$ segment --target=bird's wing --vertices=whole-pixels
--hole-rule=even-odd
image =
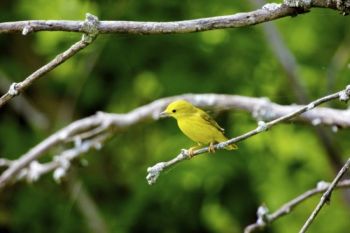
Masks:
[[[205,112],[204,111],[200,111],[200,113],[199,113],[201,118],[208,122],[208,123],[218,129],[219,131],[224,132],[224,129],[218,125],[218,123],[209,115]]]

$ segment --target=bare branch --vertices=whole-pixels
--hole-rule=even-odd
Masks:
[[[7,93],[4,94],[0,99],[0,108],[6,103],[17,95],[19,95],[23,90],[29,86],[35,81],[68,59],[84,48],[89,44],[84,41],[85,40],[80,40],[80,41],[71,46],[69,49],[62,53],[57,56],[51,61],[33,73],[24,80],[21,82],[17,83],[13,83]]]
[[[300,231],[300,233],[305,233],[322,208],[324,205],[325,204],[330,202],[331,195],[334,189],[337,185],[340,180],[343,176],[348,170],[350,166],[350,157],[342,168],[338,173],[334,180],[332,182],[322,196],[319,203],[318,204],[315,208],[314,210],[305,223]]]
[[[97,35],[96,31],[92,25],[97,26],[98,22],[97,18],[87,13],[87,20],[81,25],[91,34],[84,34],[81,40],[72,45],[69,49],[58,55],[52,60],[48,63],[37,70],[21,82],[17,83],[13,83],[10,87],[7,93],[0,97],[0,108],[11,99],[20,94],[20,93],[34,82],[53,69],[67,60],[81,50],[88,46],[93,40]]]
[[[285,115],[266,123],[260,120],[257,128],[237,137],[231,139],[225,142],[218,143],[213,147],[216,149],[223,149],[229,145],[233,144],[265,131],[269,129],[277,124],[291,119],[302,114],[303,113],[309,111],[319,105],[326,102],[339,98],[341,100],[349,99],[345,97],[350,95],[350,85],[348,85],[345,90],[318,99],[303,107],[302,107],[295,111]],[[190,158],[187,150],[182,150],[175,158],[169,161],[165,162],[161,162],[147,169],[148,174],[146,178],[149,184],[154,184],[162,171],[186,159]],[[209,151],[209,147],[205,147],[200,149],[193,152],[192,157],[198,155],[202,154]]]
[[[15,178],[19,179],[26,176],[31,181],[37,180],[41,175],[46,173],[59,167],[64,167],[66,171],[69,166],[64,166],[63,162],[72,160],[79,155],[84,153],[97,145],[92,143],[86,144],[80,143],[73,149],[63,152],[63,156],[59,157],[61,159],[44,165],[39,164],[36,160],[50,149],[58,145],[63,144],[67,141],[71,141],[74,139],[78,138],[81,132],[92,130],[99,127],[101,125],[105,125],[110,126],[107,114],[103,114],[101,113],[75,122],[70,125],[47,138],[18,159],[10,164],[7,162],[10,166],[4,171],[0,177],[0,189],[10,182]],[[20,175],[19,171],[24,168],[30,166],[35,161],[36,166],[31,168],[29,167],[29,172],[25,172]],[[60,179],[64,174],[56,176]],[[34,170],[35,176],[30,172]]]
[[[76,140],[74,147],[63,151],[63,152],[53,157],[52,161],[43,164],[34,160],[30,162],[29,166],[21,170],[18,174],[16,178],[17,181],[21,180],[25,180],[30,183],[37,181],[41,176],[48,173],[53,171],[53,177],[56,182],[60,183],[62,179],[66,176],[71,165],[72,161],[76,159],[82,155],[93,149],[98,150],[108,137],[108,134],[103,134],[99,136],[92,139],[82,141]]]
[[[300,0],[294,1],[289,0],[282,4],[271,3],[264,6],[260,9],[251,12],[232,14],[234,15],[221,16],[179,21],[167,22],[150,22],[128,21],[101,21],[97,28],[99,33],[116,33],[139,34],[147,35],[154,34],[184,33],[197,32],[218,29],[243,27],[257,24],[289,16],[294,16],[298,14],[306,12],[311,8],[328,8],[337,10],[343,12],[348,12],[349,8],[346,4],[350,1],[343,1],[345,4],[339,4],[339,0],[330,0],[326,1],[320,0],[312,0],[304,1]],[[89,33],[83,25],[83,21],[51,20],[32,20],[28,21],[24,21],[0,23],[0,33],[22,33],[26,34],[30,32],[45,31],[63,31],[72,32]]]
[[[159,120],[159,114],[169,102],[179,99],[185,99],[200,107],[208,107],[217,110],[239,109],[251,112],[253,116],[260,120],[274,120],[282,117],[286,120],[285,116],[300,109],[308,109],[308,112],[298,116],[296,119],[311,123],[318,118],[321,123],[333,125],[334,124],[344,127],[350,127],[349,111],[326,108],[322,108],[312,109],[312,103],[305,107],[293,105],[289,106],[285,106],[272,103],[264,98],[256,98],[232,95],[208,94],[187,94],[183,95],[170,97],[157,100],[147,105],[137,108],[130,112],[125,114],[112,114],[100,112],[92,116],[81,119],[74,122],[47,138],[19,158],[18,160],[12,161],[10,166],[0,175],[0,189],[9,183],[19,175],[20,170],[28,167],[30,163],[37,160],[51,149],[59,145],[65,145],[71,142],[93,140],[106,133],[112,134],[123,130],[136,124],[149,120]],[[346,97],[346,90],[332,95]],[[242,140],[248,135],[242,135],[234,140]],[[56,169],[57,167],[50,167],[50,171]],[[314,102],[315,106],[320,103]],[[350,92],[350,85],[347,90]]]
[[[307,191],[283,205],[273,213],[269,213],[267,207],[263,206],[259,207],[258,211],[258,218],[256,223],[246,226],[244,233],[251,233],[260,230],[264,229],[269,224],[284,216],[289,214],[293,209],[311,197],[317,194],[325,192],[332,184],[322,181],[318,183],[316,188]],[[350,188],[350,179],[341,181],[337,184],[335,188],[339,189],[340,188]]]

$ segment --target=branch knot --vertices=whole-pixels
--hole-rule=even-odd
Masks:
[[[42,167],[39,162],[38,162],[34,160],[29,165],[29,167],[27,173],[27,181],[31,183],[37,181],[39,179]]]
[[[342,101],[347,102],[349,100],[350,96],[350,85],[348,85],[345,90],[341,91],[339,94],[339,100]]]
[[[33,30],[33,28],[30,24],[29,22],[23,29],[22,31],[22,35],[25,36],[32,32]]]
[[[264,227],[269,221],[268,216],[269,210],[265,204],[264,204],[260,206],[259,206],[257,211],[257,215],[258,219],[257,220],[257,224],[258,224],[262,227]]]
[[[17,88],[17,83],[12,83],[9,89],[8,94],[12,96],[16,96],[20,93],[19,92]]]
[[[284,0],[284,4],[288,6],[289,7],[297,8],[301,8],[305,11],[307,11],[311,8],[312,0]]]
[[[60,165],[54,170],[53,175],[54,180],[58,183],[61,183],[62,179],[67,175],[67,172],[69,168],[71,163],[70,162],[66,157],[62,156],[56,156],[55,155],[54,160]]]
[[[258,124],[257,131],[260,132],[266,131],[268,128],[268,126],[266,122],[262,121],[258,121]]]
[[[99,31],[98,27],[100,23],[98,17],[93,15],[89,13],[86,13],[86,18],[83,24],[82,29],[84,32],[82,39],[87,43],[91,43],[96,38],[99,33]]]
[[[276,10],[281,7],[281,4],[273,3],[268,3],[264,5],[263,4],[262,9],[269,11],[273,11]]]

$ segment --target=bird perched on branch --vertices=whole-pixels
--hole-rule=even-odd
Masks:
[[[194,106],[190,103],[184,100],[178,100],[169,104],[166,109],[162,112],[160,114],[161,117],[172,117],[176,119],[180,129],[185,135],[198,144],[198,146],[191,147],[188,151],[188,155],[192,158],[194,150],[204,145],[209,145],[209,152],[215,152],[214,143],[223,142],[228,140],[224,134],[224,129],[219,126],[217,122],[213,119],[204,111]],[[224,148],[228,150],[233,150],[238,148],[236,144],[231,144]]]

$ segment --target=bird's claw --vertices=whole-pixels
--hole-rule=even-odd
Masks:
[[[190,160],[193,156],[194,158],[194,154],[195,150],[199,147],[197,146],[196,146],[189,148],[187,151],[187,155]],[[214,153],[216,152],[215,147],[213,142],[211,143],[210,144],[208,148],[208,152],[210,153]]]
[[[213,142],[212,144],[211,142],[208,148],[208,152],[211,153],[215,153],[216,152],[215,149]]]
[[[190,160],[194,155],[194,148],[192,147],[188,149],[187,154]]]

